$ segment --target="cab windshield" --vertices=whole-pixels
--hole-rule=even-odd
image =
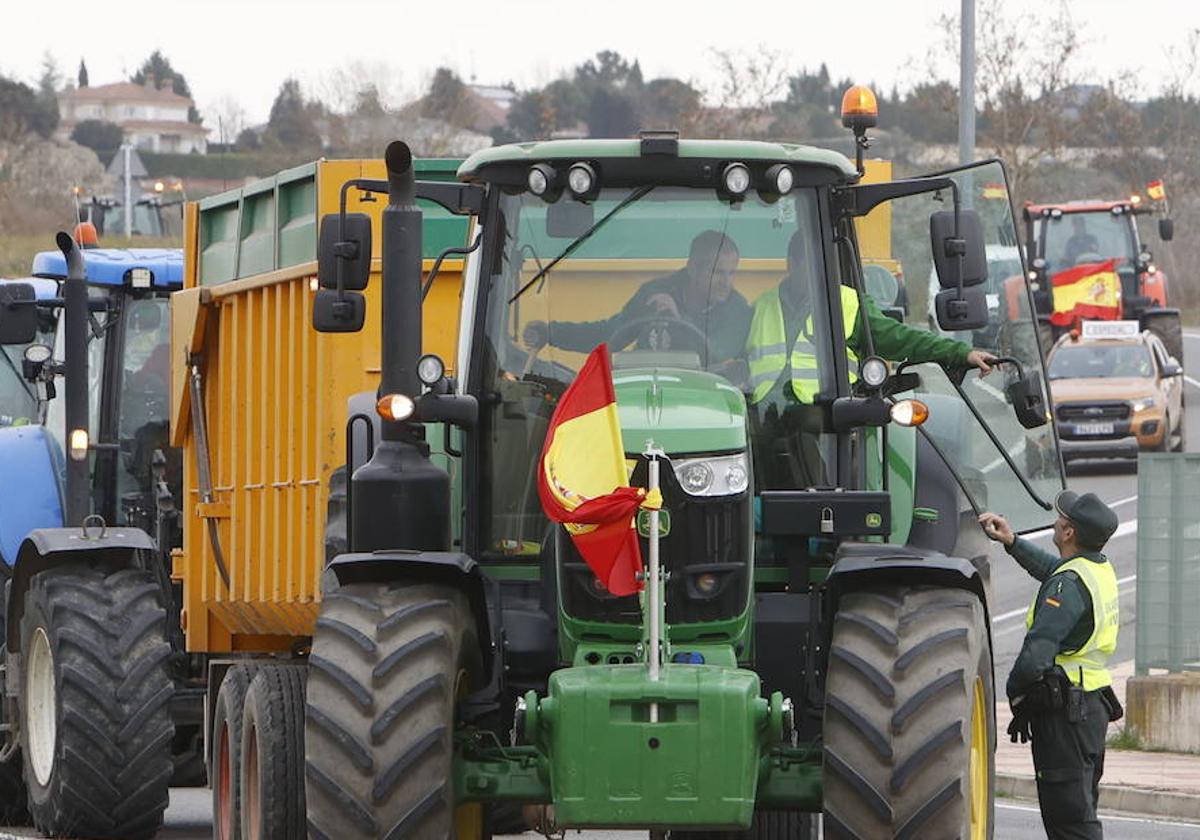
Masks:
[[[1091,213],[1066,213],[1056,217],[1050,217],[1045,220],[1044,255],[1051,275],[1079,264],[1117,258],[1121,260],[1132,260],[1135,255],[1130,222],[1124,214],[1114,214],[1110,212],[1095,212]]]
[[[742,202],[723,201],[712,188],[642,187],[603,190],[587,205],[565,195],[552,204],[530,193],[503,196],[499,205],[505,245],[489,282],[481,390],[493,397],[483,401],[483,553],[535,554],[548,529],[537,498],[534,470],[554,406],[592,349],[605,342],[611,351],[623,424],[645,405],[624,402],[648,371],[673,371],[674,381],[715,395],[726,425],[742,436],[735,448],[745,448],[743,412],[748,414],[756,485],[799,487],[825,484],[837,450],[831,436],[814,427],[807,456],[775,452],[775,441],[756,433],[758,419],[783,409],[784,395],[757,382],[746,352],[754,302],[762,295],[777,294],[787,278],[789,300],[808,318],[797,319],[814,349],[813,394],[837,390],[829,354],[828,310],[817,284],[825,275],[815,190],[799,189],[770,203],[752,194]],[[625,439],[628,455],[642,451],[645,440]]]
[[[1093,344],[1084,346],[1065,346],[1055,351],[1048,361],[1048,375],[1050,379],[1142,377],[1153,376],[1153,366],[1149,351],[1143,344]]]

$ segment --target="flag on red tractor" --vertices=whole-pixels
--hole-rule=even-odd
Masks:
[[[1165,185],[1162,179],[1149,182],[1146,186],[1147,193],[1152,200],[1157,201],[1162,201],[1166,199],[1165,190]]]
[[[590,354],[573,383],[565,391],[551,419],[542,452],[538,478],[538,490],[543,510],[552,521],[564,524],[581,556],[608,591],[617,596],[634,594],[642,588],[637,576],[642,564],[634,517],[639,507],[657,510],[661,505],[661,494],[629,486],[607,345],[601,344]]]
[[[1101,262],[1080,264],[1052,276],[1053,310],[1050,321],[1057,326],[1069,326],[1082,319],[1112,320],[1121,318],[1122,314],[1120,281],[1116,269],[1116,258]]]

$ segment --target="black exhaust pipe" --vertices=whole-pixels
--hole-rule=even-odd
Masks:
[[[70,444],[80,442],[75,433],[89,434],[88,376],[88,296],[85,265],[82,253],[74,239],[68,233],[60,231],[55,239],[67,262],[67,277],[63,284],[64,303],[61,328],[64,332],[64,408],[65,422],[64,439],[67,443],[64,504],[64,526],[80,526],[91,511],[88,450],[75,451]]]
[[[444,552],[450,547],[449,474],[429,460],[430,449],[424,438],[424,427],[412,420],[382,420],[381,440],[369,461],[353,472],[350,519],[351,551],[359,552],[395,549]],[[385,153],[389,190],[388,205],[382,210],[381,369],[379,396],[401,394],[416,402],[422,391],[416,368],[422,349],[422,211],[416,204],[413,159],[408,145],[397,140],[389,145]]]

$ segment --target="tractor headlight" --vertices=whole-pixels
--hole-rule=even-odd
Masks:
[[[880,356],[868,356],[860,365],[860,376],[864,384],[872,388],[877,388],[882,386],[888,378],[889,370],[887,363]]]
[[[778,164],[771,167],[767,170],[767,181],[770,189],[779,195],[785,195],[789,193],[793,187],[795,182],[794,172],[790,167],[784,164]]]
[[[445,366],[440,357],[435,354],[425,354],[418,360],[417,367],[418,378],[425,386],[432,387],[442,380],[445,373]]]
[[[735,495],[743,492],[748,488],[749,478],[746,457],[744,453],[733,455],[673,460],[672,464],[677,480],[684,491],[693,496],[714,496]]]
[[[567,181],[569,189],[578,198],[587,198],[592,192],[596,183],[595,171],[588,163],[580,162],[572,165],[568,171]]]
[[[751,180],[749,169],[743,163],[729,163],[723,171],[723,182],[726,190],[731,196],[739,197],[745,194],[749,188]]]

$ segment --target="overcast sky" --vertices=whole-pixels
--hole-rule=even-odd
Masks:
[[[348,89],[347,78],[372,78],[394,101],[420,92],[436,66],[445,65],[480,83],[515,82],[519,88],[542,85],[601,49],[612,49],[640,61],[645,78],[672,75],[704,86],[714,81],[712,49],[751,50],[761,46],[780,52],[793,69],[827,63],[833,76],[904,89],[927,77],[931,62],[950,67],[937,18],[958,12],[961,0],[750,0],[703,3],[692,0],[207,0],[87,0],[0,0],[0,73],[26,80],[37,79],[43,54],[48,50],[71,79],[85,57],[93,86],[123,79],[156,47],[186,76],[202,113],[227,112],[230,99],[240,103],[249,124],[264,121],[282,79],[296,75],[309,93],[329,100]],[[1071,0],[1071,10],[1085,37],[1082,61],[1098,81],[1121,70],[1134,71],[1144,92],[1155,93],[1170,65],[1166,47],[1183,45],[1187,32],[1200,26],[1200,2],[1193,0]],[[1052,6],[1052,0],[1004,0],[1007,8],[1036,13]]]

